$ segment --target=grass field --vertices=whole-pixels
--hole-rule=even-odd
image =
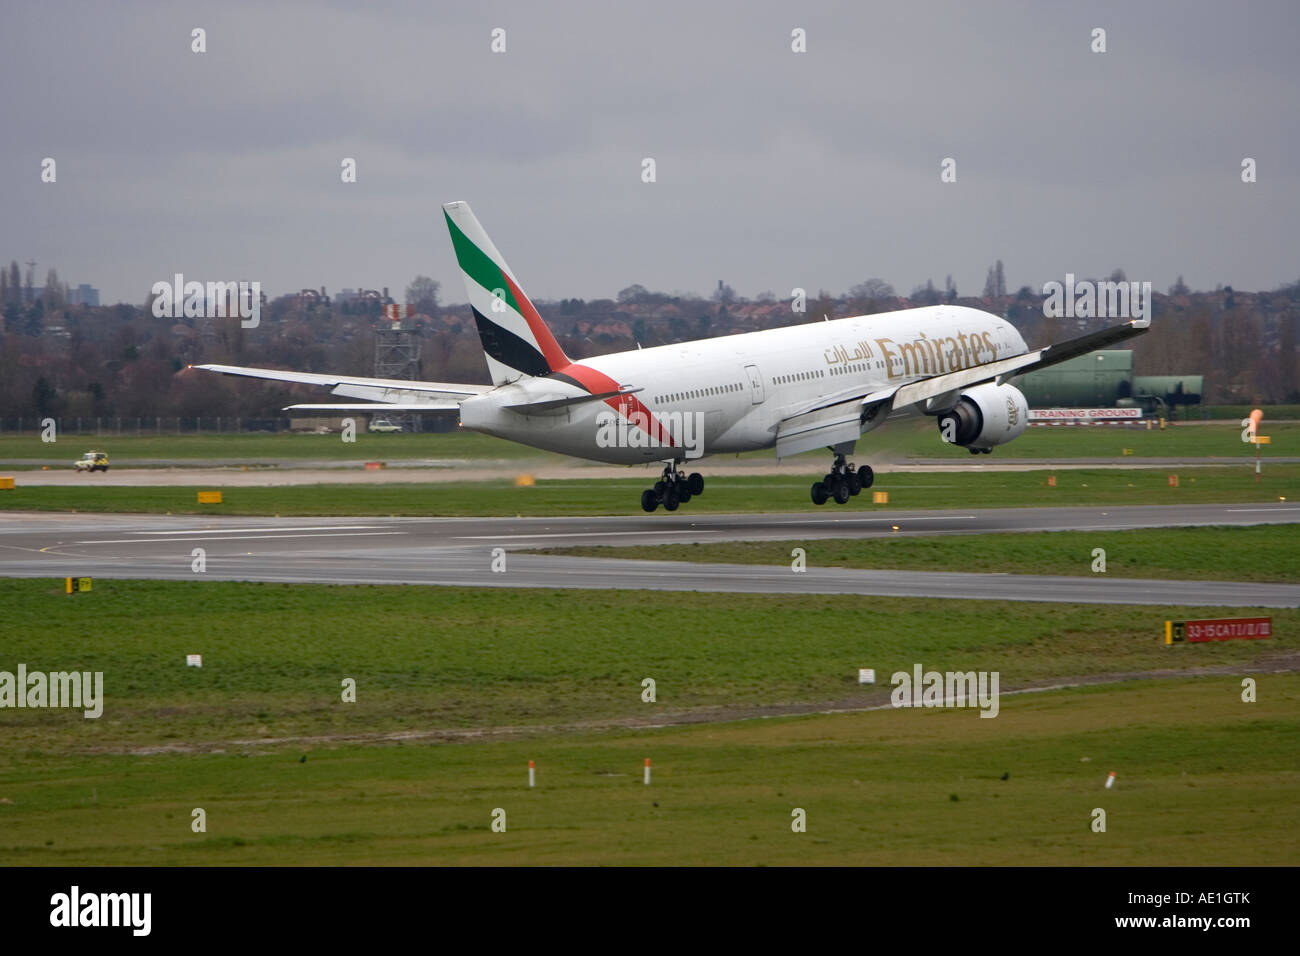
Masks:
[[[1300,677],[1278,673],[1300,621],[1300,610],[1272,611],[1277,639],[1166,647],[1159,641],[1164,608],[988,604],[976,615],[951,602],[851,597],[677,594],[172,582],[100,581],[90,593],[67,599],[52,580],[0,580],[0,670],[103,670],[105,706],[98,721],[64,710],[0,710],[0,865],[362,863],[1091,864],[1203,864],[1230,845],[1234,864],[1287,863],[1300,808],[1294,741],[1300,731]],[[634,725],[693,714],[717,719],[779,711],[780,705],[850,708],[888,704],[888,675],[919,663],[929,670],[997,670],[1002,691],[1068,676],[1138,675],[1163,670],[1174,677],[1003,697],[995,720],[969,709],[879,711],[650,729]],[[490,740],[359,745],[355,735],[516,728]],[[1259,703],[1242,703],[1240,673],[1257,675]],[[865,689],[854,681],[858,666],[876,666],[883,685]],[[1109,813],[1107,834],[1090,831],[1092,809]],[[795,807],[808,811],[808,833],[789,829]],[[344,677],[356,679],[356,704],[340,700]],[[194,807],[207,812],[207,832],[189,830]],[[496,808],[507,811],[507,833],[488,828]],[[538,762],[539,788],[524,787],[529,759]],[[644,677],[656,680],[657,702],[641,700]],[[640,783],[644,758],[654,761],[652,787]],[[1217,610],[1180,608],[1176,616],[1216,616]],[[186,653],[203,653],[203,669],[184,667]],[[611,725],[598,732],[571,728],[593,720]],[[1101,786],[1112,769],[1121,783],[1111,792]],[[1191,677],[1205,667],[1231,673]]]
[[[87,449],[106,450],[117,467],[130,467],[135,460],[222,461],[243,464],[291,459],[327,459],[347,461],[421,459],[526,459],[562,461],[563,457],[485,435],[458,431],[434,434],[359,434],[355,443],[344,443],[338,435],[290,434],[233,435],[87,436],[66,435],[54,444],[43,443],[36,434],[0,435],[0,463],[26,459],[70,464]],[[1036,427],[994,452],[995,459],[1123,458],[1127,448],[1134,457],[1227,458],[1253,459],[1254,447],[1240,442],[1241,427],[1231,423],[1172,426],[1164,430],[1106,426]],[[864,437],[858,444],[859,458],[881,461],[929,458],[973,462],[968,452],[942,442],[931,419],[896,421]],[[1264,457],[1294,455],[1300,447],[1300,422],[1266,421],[1261,430],[1272,438]],[[809,461],[811,470],[823,469],[827,454],[820,449],[797,457]],[[775,460],[775,451],[767,450],[741,456],[761,460]]]
[[[842,702],[871,703],[873,690],[855,684],[858,666],[892,673],[922,661],[928,669],[999,670],[1007,687],[1063,677],[1207,665],[1245,666],[1274,654],[1282,642],[1231,641],[1193,648],[1164,647],[1163,620],[1219,616],[1214,609],[981,602],[977,610],[941,601],[858,596],[730,595],[686,593],[345,586],[99,580],[91,593],[68,598],[57,581],[0,579],[0,605],[7,609],[0,631],[0,670],[103,670],[108,703],[101,719],[70,719],[64,710],[0,710],[5,749],[71,752],[298,736],[547,725],[578,721],[645,718],[641,680],[657,681],[657,708],[668,714],[701,708],[745,708]],[[1271,610],[1279,636],[1296,633],[1300,610]],[[341,680],[357,680],[357,704],[340,701]],[[203,669],[184,667],[187,653],[203,653]]]
[[[1114,531],[1011,533],[925,537],[732,542],[610,547],[603,546],[548,549],[546,553],[592,557],[776,565],[789,565],[793,546],[803,546],[809,566],[907,570],[989,572],[1077,576],[1093,574],[1094,548],[1105,550],[1106,574],[1123,577],[1286,582],[1300,582],[1300,543],[1295,525],[1265,525],[1246,527],[1198,527]]]
[[[1182,470],[1179,487],[1169,487],[1168,475],[1177,469],[930,473],[881,474],[872,490],[889,492],[889,505],[875,505],[867,492],[841,507],[831,502],[816,510],[809,499],[809,486],[820,474],[811,474],[804,480],[783,476],[708,476],[705,493],[671,515],[659,510],[659,519],[685,521],[700,513],[748,513],[793,510],[845,514],[902,509],[1147,504],[1268,502],[1300,499],[1300,465],[1271,465],[1258,485],[1248,465]],[[196,488],[157,486],[94,487],[91,475],[84,486],[24,486],[20,475],[15,490],[0,490],[0,510],[257,515],[359,515],[467,516],[640,514],[639,495],[657,476],[657,470],[628,470],[639,477],[624,479],[541,479],[532,487],[516,487],[511,480],[414,484],[223,487],[222,505],[197,505]],[[1058,484],[1049,487],[1048,476],[1054,474]]]
[[[1205,678],[1006,697],[998,718],[985,721],[969,710],[900,710],[456,746],[402,746],[176,756],[4,759],[0,771],[0,865],[173,864],[277,864],[1128,865],[1291,865],[1300,813],[1300,780],[1293,743],[1300,733],[1300,678],[1261,676],[1258,703],[1242,703],[1237,677]],[[538,761],[538,789],[525,788],[527,760]],[[206,812],[206,833],[191,832],[192,809]],[[795,808],[806,812],[807,833],[790,829]],[[1097,807],[1106,812],[1106,832],[1091,831]],[[653,760],[653,783],[641,783],[642,760]],[[490,821],[504,811],[507,832],[491,832]],[[1110,771],[1118,775],[1115,789],[1102,788]]]

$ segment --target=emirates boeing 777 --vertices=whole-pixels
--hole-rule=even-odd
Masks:
[[[849,463],[858,439],[890,418],[908,413],[934,416],[942,439],[982,454],[1021,435],[1028,424],[1027,400],[1008,380],[1144,333],[1151,320],[1136,319],[1060,343],[1030,350],[1009,321],[970,307],[942,305],[818,322],[615,353],[575,362],[567,356],[466,202],[452,202],[442,207],[492,380],[492,386],[373,378],[216,365],[196,367],[226,374],[322,386],[354,404],[292,404],[290,411],[401,412],[458,411],[462,427],[554,452],[613,464],[664,463],[661,479],[640,495],[644,511],[673,510],[703,492],[703,476],[683,470],[683,463],[707,455],[775,448],[779,458],[823,447],[833,456],[829,472],[810,486],[813,503],[845,502],[873,483],[872,468]]]

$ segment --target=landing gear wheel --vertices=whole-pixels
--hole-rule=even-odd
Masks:
[[[811,497],[814,504],[819,506],[825,504],[828,498],[828,491],[825,484],[819,481],[814,483],[811,487]]]
[[[832,494],[837,504],[846,504],[851,496],[848,483],[845,479],[839,479],[834,484],[832,490]]]
[[[866,489],[872,487],[874,480],[874,474],[871,466],[863,465],[857,470],[857,476],[861,484],[861,488]]]
[[[702,495],[704,488],[704,480],[703,475],[697,472],[691,474],[687,480],[688,488],[691,494],[695,496]]]
[[[862,491],[862,484],[855,472],[848,472],[846,478],[849,488],[850,495],[856,496]]]
[[[692,497],[692,493],[689,489],[687,481],[677,482],[676,488],[679,501],[682,505],[688,503]]]
[[[663,493],[666,486],[665,482],[661,480],[656,482],[653,486],[653,491],[656,496],[661,496]]]
[[[665,488],[663,495],[663,505],[665,509],[670,512],[676,511],[680,503],[680,499],[675,485],[671,484]]]
[[[644,511],[648,513],[652,513],[657,509],[659,502],[657,494],[652,490],[648,489],[642,492],[641,499],[641,505]]]

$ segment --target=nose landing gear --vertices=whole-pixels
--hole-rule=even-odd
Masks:
[[[850,497],[858,495],[863,489],[871,487],[874,481],[874,473],[870,466],[864,465],[856,469],[851,463],[847,463],[844,455],[837,454],[832,465],[831,471],[820,481],[814,483],[811,488],[811,498],[813,503],[820,506],[832,498],[839,504],[847,503]]]

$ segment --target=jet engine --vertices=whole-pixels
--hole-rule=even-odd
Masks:
[[[956,406],[938,415],[937,422],[943,440],[969,449],[973,453],[989,453],[993,447],[1009,442],[1022,434],[1028,425],[1028,407],[1024,395],[1014,386],[988,383],[962,391]]]

